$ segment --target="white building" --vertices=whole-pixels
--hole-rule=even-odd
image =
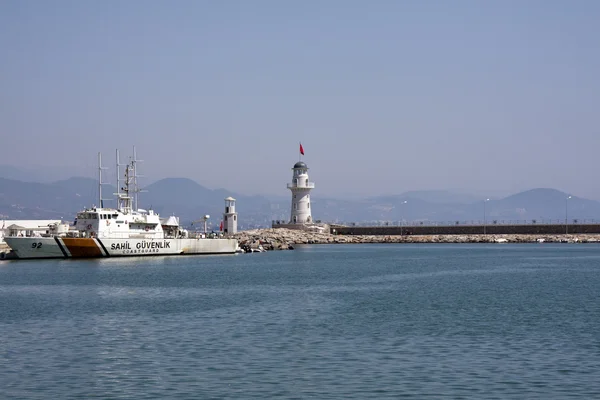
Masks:
[[[298,161],[292,169],[293,173],[292,183],[287,183],[287,188],[291,190],[292,195],[290,224],[312,224],[310,193],[314,187],[314,183],[309,181],[308,168],[304,162]]]
[[[225,211],[223,215],[223,234],[233,234],[237,233],[237,213],[235,209],[235,199],[231,197],[227,197],[225,200]]]

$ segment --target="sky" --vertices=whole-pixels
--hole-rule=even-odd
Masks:
[[[64,1],[0,0],[0,164],[44,168],[71,167],[74,175],[93,175],[100,151],[107,166],[112,167],[117,148],[125,158],[135,145],[147,180],[184,176],[210,188],[224,188],[238,193],[286,196],[301,141],[316,196],[371,196],[416,190],[445,189],[474,193],[486,198],[544,186],[600,200],[598,172],[600,81],[600,2],[592,0],[465,1],[337,0],[279,1],[275,0],[165,1]]]

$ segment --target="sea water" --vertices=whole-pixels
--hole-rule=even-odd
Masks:
[[[82,260],[0,261],[0,399],[59,399],[84,398],[137,399],[363,399],[408,398],[539,399],[600,398],[600,244],[443,245],[370,244],[300,246],[297,250],[222,256],[152,257]]]

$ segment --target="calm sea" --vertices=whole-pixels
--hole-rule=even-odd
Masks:
[[[142,399],[365,399],[406,398],[539,399],[600,398],[600,246],[559,244],[499,245],[314,245],[289,251],[229,256],[0,262],[0,399],[64,399],[79,398]]]

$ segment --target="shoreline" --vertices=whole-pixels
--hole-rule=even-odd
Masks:
[[[267,228],[239,232],[232,236],[239,241],[239,247],[257,250],[282,250],[293,249],[295,245],[308,244],[355,244],[378,243],[495,243],[499,244],[506,243],[600,243],[600,234],[500,234],[444,235],[335,235],[327,233],[318,233],[282,228]]]

